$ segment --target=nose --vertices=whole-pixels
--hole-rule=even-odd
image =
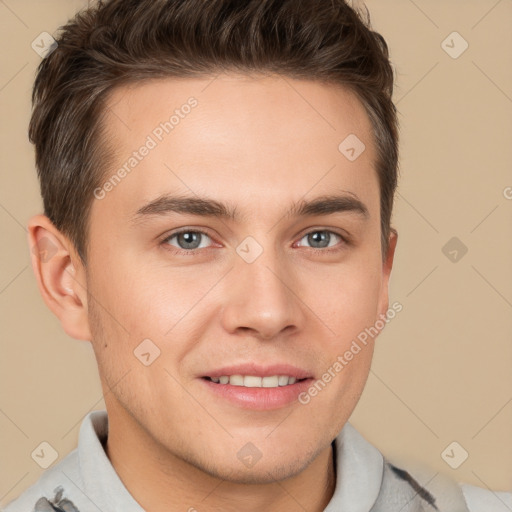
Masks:
[[[227,299],[222,310],[222,323],[225,330],[234,335],[237,331],[245,334],[249,333],[258,338],[266,340],[270,340],[285,334],[288,335],[302,328],[305,320],[304,313],[298,294],[298,281],[294,276],[293,269],[286,268],[286,262],[277,258],[274,252],[266,249],[255,262],[248,263],[235,254],[235,267],[228,275],[230,280],[226,283]]]

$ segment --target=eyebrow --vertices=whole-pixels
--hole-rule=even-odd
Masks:
[[[235,221],[240,221],[243,217],[235,206],[204,197],[192,196],[177,196],[165,194],[147,203],[138,209],[130,220],[135,223],[150,217],[167,215],[172,213],[198,215],[208,217],[218,217]],[[292,204],[284,216],[289,217],[301,217],[333,214],[338,213],[354,213],[364,219],[369,217],[368,208],[353,193],[345,193],[340,195],[324,195],[311,200],[301,200]]]

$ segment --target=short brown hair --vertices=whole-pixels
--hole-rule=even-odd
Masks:
[[[384,257],[388,245],[392,208],[398,173],[398,120],[392,98],[394,74],[389,59],[387,44],[381,35],[371,30],[369,15],[365,10],[366,20],[343,0],[100,0],[96,5],[80,12],[62,28],[56,40],[59,46],[39,65],[32,95],[33,109],[29,130],[30,141],[35,144],[37,167],[45,213],[56,227],[72,241],[83,264],[87,261],[88,221],[94,190],[101,184],[111,157],[101,120],[108,95],[115,87],[152,78],[210,76],[224,71],[259,72],[342,85],[356,93],[371,120],[377,151],[376,169],[380,186],[381,244]]]

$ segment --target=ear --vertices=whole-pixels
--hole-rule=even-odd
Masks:
[[[40,292],[47,306],[58,317],[65,332],[73,338],[83,340],[91,340],[88,318],[86,281],[85,276],[85,270],[78,255],[69,239],[59,231],[45,215],[36,215],[29,220],[28,226],[28,241],[31,252],[33,270],[37,280]]]
[[[388,243],[388,249],[383,261],[382,272],[382,277],[381,296],[380,296],[378,312],[380,314],[385,315],[389,307],[389,280],[393,264],[396,246],[398,239],[398,232],[393,228],[391,228]]]

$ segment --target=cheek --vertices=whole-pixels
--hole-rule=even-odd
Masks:
[[[91,327],[95,339],[94,344],[98,360],[114,379],[133,368],[139,369],[140,361],[136,359],[138,353],[150,353],[150,358],[156,357],[157,365],[165,364],[171,367],[177,364],[193,346],[193,341],[199,339],[206,323],[211,320],[209,315],[216,307],[204,298],[219,279],[213,272],[199,272],[191,266],[173,269],[160,263],[145,265],[125,257],[117,259],[117,264],[97,266],[92,273],[95,281],[88,284],[99,305],[95,309],[97,328]]]
[[[304,302],[329,329],[338,341],[347,342],[376,321],[381,281],[378,263],[359,264],[317,269],[309,273],[304,273],[301,282],[301,297]]]
[[[110,270],[106,271],[107,266],[103,267],[95,277],[97,293],[101,296],[106,312],[111,314],[111,321],[123,327],[122,331],[130,333],[134,337],[141,337],[162,336],[171,329],[186,313],[201,287],[196,280],[188,285],[179,277],[178,272],[170,272],[168,268],[156,269],[151,265],[143,265],[136,261],[119,258],[114,265],[109,265]]]
[[[160,345],[159,337],[166,326],[153,322],[153,318],[159,316],[162,303],[152,292],[152,287],[139,267],[126,264],[122,258],[110,258],[109,260],[103,259],[100,264],[91,265],[91,278],[88,282],[88,288],[94,298],[89,303],[89,319],[93,336],[93,345],[98,364],[109,381],[114,382],[128,371],[141,365],[134,351],[146,339],[155,340],[156,346]]]

